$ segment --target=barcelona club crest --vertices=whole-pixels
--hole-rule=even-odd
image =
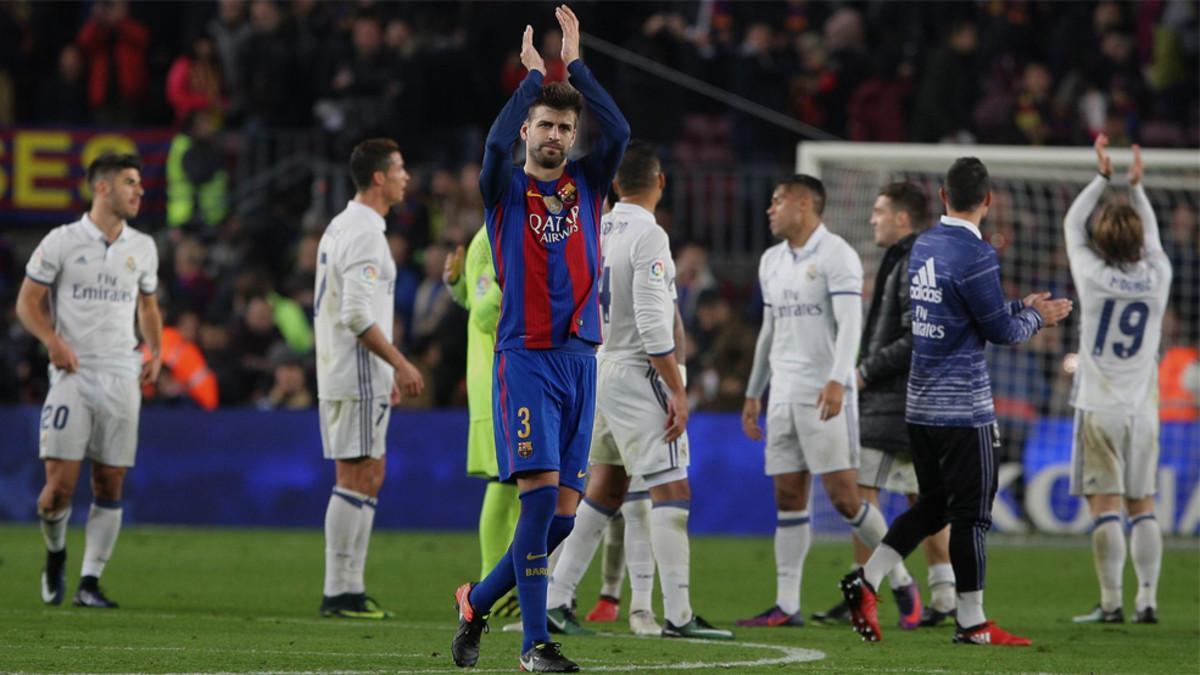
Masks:
[[[522,458],[527,458],[533,455],[533,445],[532,441],[518,441],[517,454]]]

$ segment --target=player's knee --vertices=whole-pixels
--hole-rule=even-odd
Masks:
[[[776,486],[775,491],[775,500],[779,510],[788,511],[803,510],[807,508],[806,497],[802,490],[793,489],[788,487]]]
[[[60,511],[68,506],[72,500],[73,486],[68,486],[62,483],[48,483],[45,487],[40,496],[38,502],[39,511],[50,513]]]

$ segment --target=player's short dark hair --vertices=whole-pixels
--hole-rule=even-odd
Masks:
[[[950,208],[958,212],[968,212],[973,210],[985,201],[990,190],[990,180],[986,166],[976,157],[961,157],[954,162],[946,174],[945,187]]]
[[[353,182],[357,190],[365,190],[372,187],[374,172],[387,172],[390,166],[391,155],[400,151],[398,144],[393,139],[383,138],[374,138],[363,141],[355,146],[350,156],[350,171]]]
[[[928,216],[928,199],[924,191],[918,185],[905,181],[899,181],[885,185],[880,189],[878,194],[888,199],[893,209],[907,213],[914,228],[922,228],[926,226],[926,220]]]
[[[1135,208],[1127,204],[1109,204],[1101,210],[1092,233],[1092,241],[1101,257],[1109,264],[1120,267],[1135,263],[1141,259],[1143,246],[1143,225],[1140,217]]]
[[[86,178],[88,185],[94,187],[97,181],[127,169],[142,170],[142,162],[135,154],[122,154],[110,152],[105,152],[98,157],[88,166]]]
[[[816,177],[806,174],[796,174],[780,181],[778,185],[783,187],[789,192],[793,189],[798,187],[807,190],[814,200],[814,206],[815,212],[822,216],[826,200],[826,192],[823,183]]]
[[[656,186],[659,173],[661,172],[661,164],[653,145],[647,142],[639,140],[633,140],[628,143],[616,175],[616,180],[622,196],[639,194]]]
[[[536,98],[529,108],[527,119],[531,119],[535,108],[542,106],[558,111],[574,111],[577,120],[583,110],[583,100],[581,94],[568,84],[560,82],[553,82],[543,86]]]

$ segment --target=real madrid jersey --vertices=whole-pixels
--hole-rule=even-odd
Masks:
[[[813,233],[803,247],[793,250],[785,240],[768,249],[760,259],[759,274],[764,303],[773,318],[774,329],[770,351],[770,401],[814,405],[821,391],[830,378],[834,361],[837,326],[833,312],[832,297],[839,294],[861,295],[863,282],[862,262],[852,247],[841,237],[828,231],[822,223]],[[853,380],[843,383],[853,388]]]
[[[350,201],[345,210],[331,221],[319,243],[314,305],[318,395],[321,400],[355,400],[390,396],[394,369],[360,343],[359,337],[373,325],[377,325],[390,343],[393,338],[394,292],[396,269],[385,235],[385,221],[376,211],[358,202]]]
[[[1156,217],[1144,190],[1140,185],[1131,190],[1132,204],[1141,218],[1144,238],[1142,260],[1123,267],[1109,265],[1089,247],[1085,223],[1107,185],[1107,180],[1098,175],[1076,199],[1066,216],[1064,225],[1069,261],[1080,304],[1080,341],[1072,400],[1074,407],[1085,410],[1118,414],[1156,414],[1158,407],[1158,355],[1173,269],[1160,243]]]
[[[675,350],[674,337],[675,266],[670,253],[668,234],[655,222],[654,215],[640,206],[619,202],[601,221],[601,248],[603,252],[600,293],[601,321],[604,342],[598,353],[598,358],[638,366],[647,364],[648,356],[662,356]]]
[[[136,376],[140,368],[140,356],[135,350],[137,340],[134,328],[138,293],[153,294],[157,288],[158,254],[153,238],[125,224],[112,244],[85,213],[79,221],[55,228],[41,241],[28,262],[25,273],[31,280],[50,287],[55,330],[76,353],[81,369]]]

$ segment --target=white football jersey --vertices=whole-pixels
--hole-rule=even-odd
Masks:
[[[785,240],[766,250],[760,259],[759,274],[764,304],[773,317],[774,331],[770,348],[770,398],[772,403],[795,403],[815,405],[821,391],[830,378],[834,362],[837,326],[833,311],[832,296],[840,294],[862,295],[863,271],[859,255],[843,238],[831,232],[822,224],[813,233],[803,247],[793,250]],[[844,384],[852,389],[855,383],[851,376]]]
[[[26,274],[31,280],[49,287],[55,330],[76,353],[81,369],[138,376],[142,356],[136,351],[137,339],[134,327],[138,293],[153,294],[157,289],[158,254],[155,242],[151,237],[125,224],[116,240],[109,244],[100,230],[85,213],[79,221],[58,227],[49,232],[34,251],[26,267]]]
[[[318,395],[321,400],[357,400],[390,396],[394,369],[360,343],[358,337],[373,325],[377,325],[390,343],[393,337],[395,266],[385,234],[385,221],[376,211],[352,200],[344,210],[330,222],[319,243],[314,305]]]
[[[645,366],[649,355],[660,356],[674,351],[675,282],[676,270],[670,251],[668,234],[655,222],[653,214],[638,205],[619,203],[601,219],[601,250],[604,254],[600,295],[603,343],[597,357],[635,366]]]
[[[1140,261],[1123,269],[1109,265],[1087,245],[1085,221],[1108,182],[1098,176],[1077,199],[1068,215],[1066,225],[1069,262],[1080,305],[1080,342],[1071,404],[1078,409],[1119,414],[1158,414],[1158,357],[1162,334],[1162,323],[1167,304],[1172,275],[1172,267],[1159,242],[1157,223],[1151,206],[1141,185],[1131,191],[1132,203],[1141,217],[1145,238],[1144,256]]]

